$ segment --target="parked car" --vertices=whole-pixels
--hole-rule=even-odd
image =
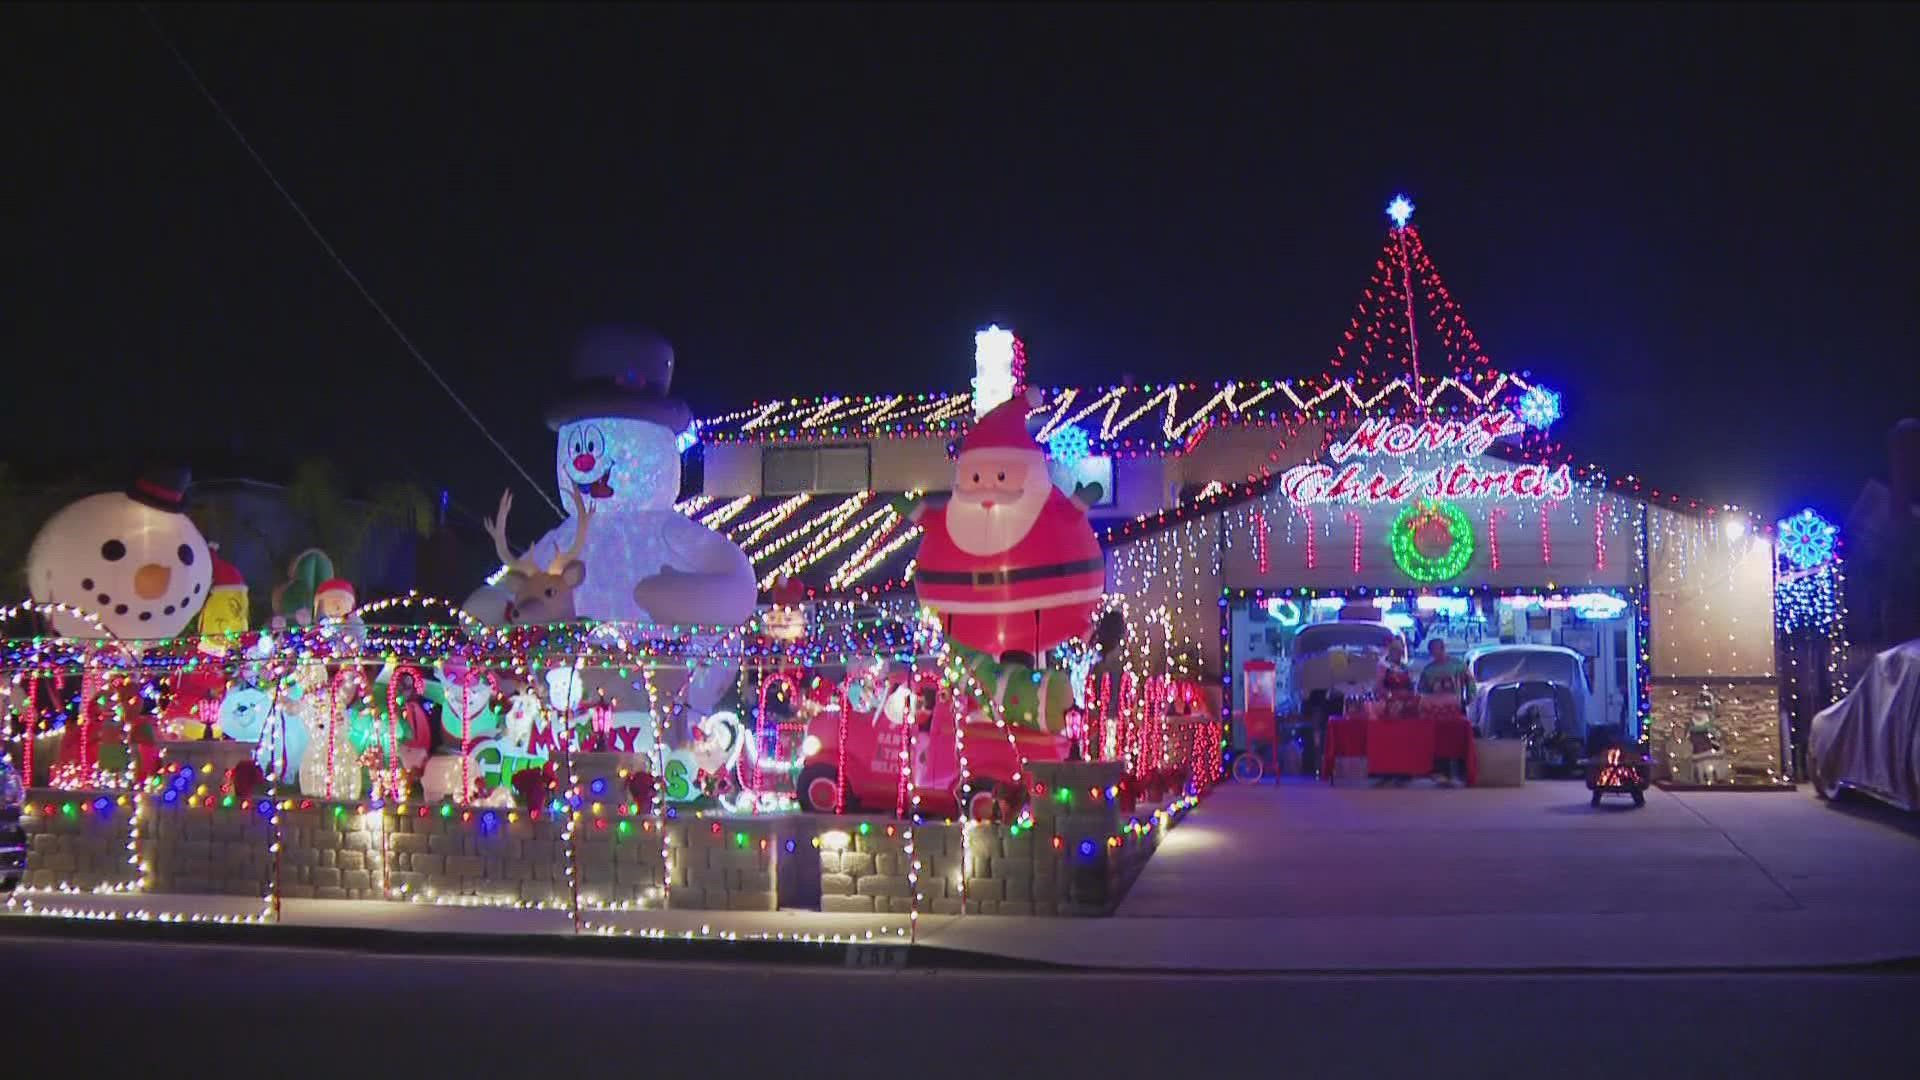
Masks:
[[[22,820],[25,801],[25,787],[18,772],[4,756],[0,756],[0,893],[10,893],[20,884],[26,868],[28,849],[28,840]]]
[[[1476,647],[1468,652],[1466,662],[1475,687],[1468,714],[1476,732],[1496,738],[1528,738],[1530,758],[1547,773],[1565,774],[1580,769],[1589,741],[1588,719],[1595,711],[1582,653],[1562,646],[1530,644],[1497,644]]]
[[[1809,732],[1807,761],[1814,789],[1820,796],[1830,798],[1843,791],[1855,790],[1909,812],[1920,809],[1920,639],[1878,653],[1848,695],[1815,715]]]
[[[902,780],[901,753],[912,731],[914,750],[911,778],[927,816],[958,816],[962,805],[973,820],[992,820],[1000,797],[1009,792],[1023,756],[1029,761],[1058,761],[1067,758],[1068,739],[1035,729],[1011,726],[1005,731],[976,713],[964,727],[964,744],[970,781],[962,791],[952,697],[942,692],[931,708],[913,707],[911,720],[890,715],[885,709],[851,711],[845,719],[845,755],[840,754],[841,714],[837,707],[820,710],[809,722],[803,746],[805,757],[796,784],[796,795],[803,811],[832,813],[838,800],[847,811],[892,813],[897,807]],[[846,789],[844,801],[839,798],[840,772],[844,765]]]
[[[1291,661],[1292,682],[1304,717],[1323,725],[1326,716],[1343,712],[1346,698],[1364,696],[1372,692],[1380,663],[1390,642],[1400,636],[1398,631],[1382,622],[1364,619],[1345,619],[1306,626],[1294,638]]]

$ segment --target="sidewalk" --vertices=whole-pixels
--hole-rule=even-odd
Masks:
[[[1877,810],[1830,807],[1806,794],[1650,794],[1645,811],[1588,810],[1581,785],[1544,783],[1513,790],[1345,789],[1303,785],[1220,788],[1168,835],[1115,918],[1101,919],[923,915],[917,937],[921,945],[1066,965],[1143,970],[1285,971],[1759,968],[1856,964],[1920,958],[1920,824]],[[903,942],[907,918],[803,912],[588,911],[583,918],[596,930],[661,937]],[[345,901],[285,901],[283,924],[423,933],[571,935],[565,911]],[[17,917],[26,905],[103,912],[246,917],[262,911],[252,897],[37,895],[16,897],[6,910]]]

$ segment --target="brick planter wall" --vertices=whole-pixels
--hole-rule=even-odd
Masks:
[[[22,825],[29,838],[29,855],[23,885],[36,888],[56,888],[65,885],[85,890],[106,886],[129,886],[139,880],[139,869],[129,861],[129,819],[132,807],[117,804],[122,793],[57,791],[36,789],[29,791],[27,803],[23,810]],[[103,815],[91,806],[101,796],[110,799],[110,810]],[[58,808],[75,803],[77,811],[70,816]],[[51,815],[44,809],[49,803],[57,807]]]
[[[756,818],[594,818],[579,820],[574,838],[582,904],[660,905],[669,866],[672,908],[770,912],[789,906],[847,913],[906,914],[911,908],[904,825],[890,818],[802,815]],[[566,904],[569,896],[563,823],[487,809],[368,814],[354,804],[299,800],[281,816],[280,892],[289,899],[471,898],[489,902]],[[915,830],[922,912],[944,914],[969,913],[1015,915],[1101,915],[1111,913],[1163,832],[1147,805],[1123,815],[1106,792],[1120,781],[1119,766],[1099,763],[1034,764],[1033,826],[975,825],[966,839],[959,823],[925,824]],[[146,798],[140,846],[152,892],[264,896],[273,870],[271,815],[259,813],[257,801],[210,808]],[[128,861],[129,812],[119,794],[33,790],[25,820],[31,846],[26,885],[44,888],[132,884],[140,874]],[[91,806],[100,796],[111,800],[104,814]]]

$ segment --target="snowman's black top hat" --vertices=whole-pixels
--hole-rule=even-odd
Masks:
[[[657,423],[676,433],[685,431],[693,419],[685,403],[668,396],[674,363],[673,349],[665,339],[653,331],[639,327],[613,326],[594,329],[583,335],[569,365],[570,382],[546,411],[547,425],[555,432],[568,423],[601,417],[635,419]]]
[[[127,490],[129,497],[141,503],[163,511],[178,513],[185,511],[187,489],[191,483],[190,471],[182,467],[153,467],[144,470]]]

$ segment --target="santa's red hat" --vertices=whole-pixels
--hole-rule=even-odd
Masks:
[[[1037,393],[1031,391],[1026,395],[1018,395],[995,407],[976,422],[961,443],[960,454],[978,450],[1013,450],[1026,451],[1044,457],[1044,452],[1027,427],[1027,415],[1034,406],[1028,397],[1037,397]]]
[[[341,578],[331,578],[322,582],[315,591],[315,599],[331,594],[343,594],[351,600],[355,597],[355,590],[351,583]]]
[[[216,593],[226,591],[246,591],[247,585],[244,576],[238,567],[216,554],[212,554],[210,591]]]

